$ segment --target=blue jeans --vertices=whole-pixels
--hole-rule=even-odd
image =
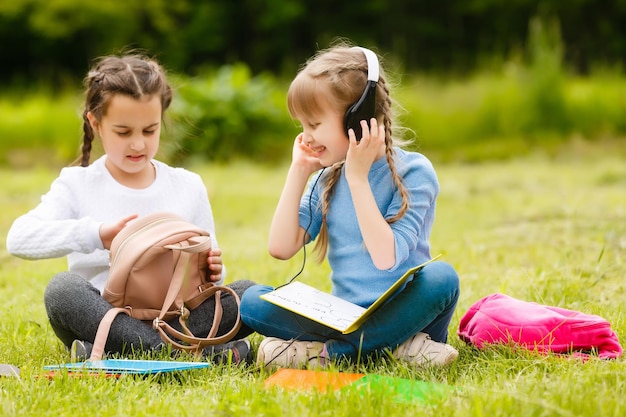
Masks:
[[[388,349],[392,350],[418,332],[428,333],[434,341],[447,342],[448,329],[460,292],[458,275],[451,265],[440,261],[436,261],[427,265],[415,274],[402,291],[372,314],[368,320],[355,332],[344,334],[284,309],[262,299],[260,295],[272,291],[272,287],[261,285],[252,286],[245,291],[241,301],[241,316],[244,323],[260,334],[287,340],[293,339],[325,342],[330,357],[334,359],[345,357],[355,359],[359,354],[368,355]]]

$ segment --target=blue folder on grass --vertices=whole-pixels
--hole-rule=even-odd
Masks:
[[[211,365],[207,362],[160,361],[156,360],[140,360],[118,359],[106,359],[108,360],[89,361],[45,366],[44,369],[51,371],[57,371],[65,369],[69,372],[81,372],[96,373],[119,374],[150,374],[207,368]]]

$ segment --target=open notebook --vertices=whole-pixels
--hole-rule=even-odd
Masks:
[[[341,332],[345,334],[350,333],[358,329],[373,312],[383,304],[403,286],[415,272],[442,255],[439,255],[422,264],[409,269],[386,291],[374,302],[367,309],[305,284],[298,281],[293,282],[278,288],[271,292],[261,295],[262,299]]]

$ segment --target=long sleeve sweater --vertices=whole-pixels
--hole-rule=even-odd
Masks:
[[[171,211],[211,233],[214,247],[218,247],[212,211],[205,187],[199,175],[182,168],[174,168],[156,160],[152,161],[156,171],[156,180],[146,189],[129,189],[116,181],[105,167],[105,155],[86,167],[65,167],[35,208],[15,220],[7,235],[6,244],[8,253],[26,259],[40,259],[67,256],[69,271],[77,273],[89,281],[99,290],[103,289],[109,269],[109,251],[104,248],[98,231],[103,223],[114,222],[132,214],[144,215],[158,211]]]
[[[380,270],[376,268],[364,244],[360,231],[349,187],[342,167],[341,176],[334,189],[326,218],[329,235],[328,259],[331,269],[332,291],[334,295],[362,306],[366,308],[394,283],[409,268],[423,263],[431,258],[429,240],[435,215],[436,199],[439,192],[438,179],[430,161],[419,153],[409,152],[396,148],[395,166],[409,194],[409,209],[403,217],[390,225],[394,235],[396,263],[389,270]],[[379,209],[385,218],[389,218],[398,213],[401,203],[401,196],[392,179],[390,168],[384,157],[374,162],[369,173],[368,179]],[[301,201],[299,215],[301,228],[307,229],[312,241],[318,235],[322,222],[322,216],[319,202],[323,194],[325,181],[323,176],[311,194],[311,189],[317,176],[313,176],[307,191]],[[327,175],[326,171],[317,175]]]

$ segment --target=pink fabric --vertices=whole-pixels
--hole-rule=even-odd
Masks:
[[[541,305],[533,302],[522,301],[503,294],[496,293],[485,297],[473,304],[462,318],[459,325],[458,336],[467,343],[481,348],[486,344],[517,344],[529,350],[536,350],[543,353],[583,353],[595,350],[600,358],[608,359],[620,357],[623,351],[616,334],[611,330],[610,323],[601,317],[561,308]]]

